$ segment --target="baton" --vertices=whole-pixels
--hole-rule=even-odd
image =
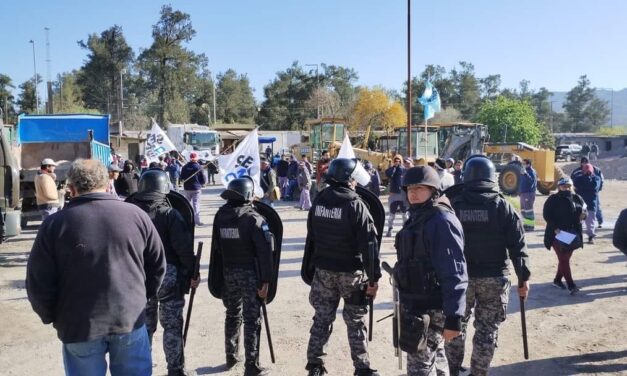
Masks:
[[[375,246],[375,242],[371,241],[368,243],[369,251],[369,269],[370,273],[369,280],[369,286],[372,287],[374,286],[374,269],[375,271],[374,262]],[[369,318],[368,337],[368,341],[372,343],[373,333],[373,325],[374,319],[373,315],[374,311],[373,297],[369,297]]]
[[[183,347],[185,347],[192,311],[195,294],[197,288],[192,287],[191,289],[188,307],[184,328],[183,337]],[[203,243],[201,240],[198,244],[198,249],[195,262],[193,276],[192,274],[192,279],[197,279],[200,275],[200,262],[202,254]]]
[[[269,324],[268,319],[266,303],[266,299],[258,297],[261,305],[263,318],[264,323],[267,336],[268,344],[269,349],[272,363],[275,364],[275,357]],[[258,259],[255,257],[255,267],[257,275],[259,279],[259,284],[262,288],[261,277],[261,273]]]
[[[525,361],[529,359],[529,354],[527,336],[526,318],[525,313],[525,300],[523,297],[519,297],[520,306],[521,322],[522,330],[523,348]]]

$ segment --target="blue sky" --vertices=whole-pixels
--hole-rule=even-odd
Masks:
[[[618,89],[627,88],[627,56],[625,24],[627,1],[533,0],[414,1],[412,7],[412,74],[418,74],[429,63],[451,68],[460,60],[472,62],[479,77],[497,73],[502,75],[503,87],[517,87],[520,80],[529,79],[533,88],[544,86],[553,91],[566,91],[573,87],[581,74],[587,74],[594,86]],[[277,71],[285,69],[296,59],[302,64],[326,63],[353,67],[359,74],[359,85],[379,85],[399,91],[406,76],[406,0],[182,0],[171,2],[173,8],[190,13],[197,36],[187,47],[207,54],[211,71],[222,72],[229,68],[248,75],[258,100],[263,98],[263,87],[274,78]],[[50,28],[52,75],[80,67],[86,55],[76,42],[115,24],[122,26],[127,40],[136,53],[151,44],[151,27],[158,19],[162,2],[151,0],[72,1],[68,0],[4,0],[0,6],[0,73],[9,74],[16,86],[33,76],[31,38],[36,42],[37,72],[46,77],[45,26]]]

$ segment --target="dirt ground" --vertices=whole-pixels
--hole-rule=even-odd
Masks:
[[[532,270],[530,298],[527,303],[527,318],[530,358],[526,362],[523,357],[518,299],[512,293],[507,321],[502,325],[499,335],[499,343],[490,375],[568,375],[627,374],[627,348],[625,340],[627,328],[627,284],[626,257],[611,245],[612,225],[621,209],[627,207],[627,182],[608,180],[600,198],[608,226],[600,230],[596,244],[577,251],[571,260],[574,277],[582,290],[574,297],[550,285],[556,269],[556,256],[542,246],[542,230],[527,235]],[[52,327],[43,325],[31,309],[24,290],[25,267],[37,228],[35,222],[18,237],[0,245],[0,375],[63,375],[63,369],[60,344]],[[277,363],[271,364],[264,331],[262,343],[261,358],[263,365],[270,366],[275,375],[303,375],[306,362],[306,349],[313,311],[308,302],[308,287],[300,279],[300,267],[306,232],[306,213],[293,208],[291,203],[279,203],[277,209],[283,219],[285,231],[279,285],[276,300],[268,307]],[[206,250],[202,265],[203,284],[197,293],[186,351],[187,366],[201,375],[217,374],[242,375],[244,369],[240,366],[228,372],[224,370],[223,326],[224,310],[222,303],[210,296],[206,285],[208,254]],[[371,363],[383,375],[404,375],[405,371],[398,370],[391,343],[391,320],[374,325],[374,341],[370,345]],[[340,309],[329,345],[327,365],[330,375],[352,375],[353,371],[347,341],[346,331]],[[202,221],[211,224],[215,211],[222,203],[218,196],[221,188],[206,188],[202,197]],[[375,320],[391,313],[391,288],[386,277],[380,281],[380,293],[375,304]],[[163,375],[167,373],[162,349],[157,345],[153,352],[154,374]],[[391,238],[386,238],[382,248],[382,259],[392,263],[396,257]],[[205,243],[205,250],[209,249],[211,227],[198,229],[196,239]],[[539,196],[536,202],[536,215],[540,217],[545,197]],[[156,344],[162,342],[160,329],[155,336]],[[471,340],[467,344],[467,354],[471,351]],[[543,229],[542,220],[537,227]]]

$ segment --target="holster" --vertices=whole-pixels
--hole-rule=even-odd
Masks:
[[[430,323],[430,316],[426,314],[415,315],[405,310],[401,310],[401,330],[398,342],[401,350],[410,354],[414,354],[427,348],[428,336],[428,330]]]

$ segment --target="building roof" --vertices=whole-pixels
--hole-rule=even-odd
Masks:
[[[214,129],[218,131],[234,131],[241,130],[250,131],[257,127],[257,125],[253,124],[242,124],[237,123],[233,124],[217,124],[211,127]]]

